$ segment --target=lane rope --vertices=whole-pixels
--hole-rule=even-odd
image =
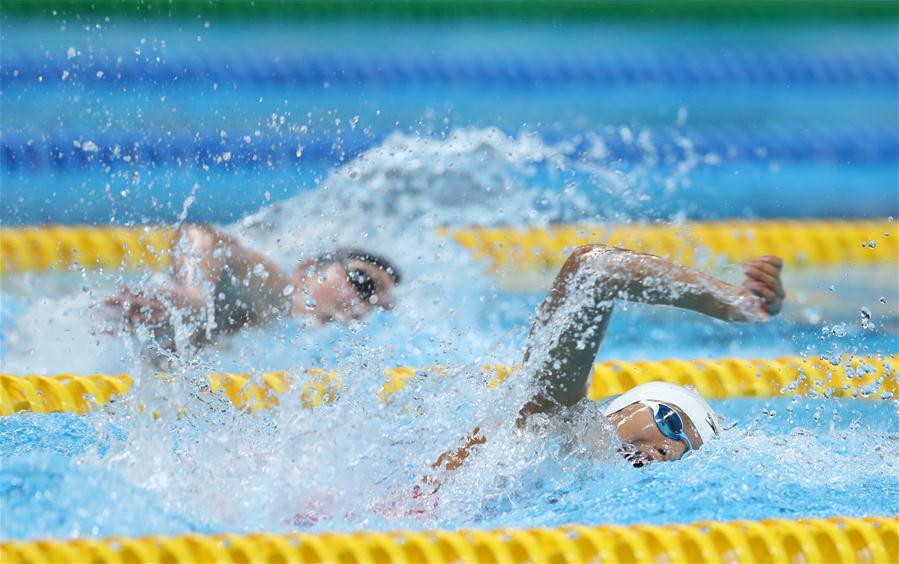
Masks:
[[[635,386],[649,381],[660,380],[691,386],[708,398],[794,396],[872,398],[888,399],[899,393],[899,357],[893,355],[882,357],[868,356],[837,359],[786,357],[770,360],[752,360],[737,358],[724,358],[712,360],[606,361],[596,363],[590,398],[596,400],[622,393]],[[48,413],[53,412],[87,413],[128,392],[133,381],[127,374],[111,375],[20,375],[0,374],[0,415],[5,416],[20,412]],[[304,407],[311,408],[334,401],[345,381],[351,382],[350,375],[318,369],[311,369],[301,372],[274,372],[257,375],[223,373],[209,375],[208,392],[222,394],[238,407],[253,410],[272,407],[280,403],[279,396],[295,384],[301,385],[300,402]],[[417,377],[446,377],[451,371],[442,367],[417,368],[403,367],[384,370],[385,381],[378,395],[385,402],[402,401],[402,391],[410,379]],[[518,370],[517,366],[487,365],[481,367],[489,387],[497,386]]]
[[[338,533],[236,534],[130,537],[66,540],[11,541],[0,543],[0,559],[4,564],[106,562],[234,562],[383,562],[387,563],[486,562],[773,562],[893,562],[899,550],[899,516],[857,518],[740,520],[727,522],[707,521],[684,525],[608,525],[592,526],[572,525],[550,528],[443,531],[418,531]]]
[[[42,226],[18,228],[0,227],[0,273],[38,271],[79,266],[88,268],[123,269],[133,270],[147,268],[156,269],[168,265],[168,255],[172,231],[163,227],[132,228],[124,227]]]
[[[740,262],[766,254],[777,254],[790,266],[817,266],[847,264],[859,265],[879,263],[892,264],[899,262],[899,236],[891,219],[879,220],[784,220],[699,222],[680,224],[653,224],[617,225],[606,227],[587,225],[555,225],[527,228],[473,228],[456,230],[451,234],[455,241],[473,252],[476,258],[487,260],[494,269],[501,272],[556,272],[574,247],[591,243],[598,243],[658,254],[691,266],[713,266],[720,262]]]
[[[319,87],[326,82],[335,87],[410,85],[455,86],[462,85],[555,88],[567,85],[597,85],[610,86],[661,85],[674,86],[717,85],[826,86],[865,85],[869,87],[893,88],[899,77],[895,53],[800,52],[786,49],[763,48],[750,50],[662,52],[650,55],[627,50],[605,50],[588,53],[558,53],[551,57],[501,56],[477,53],[469,57],[440,57],[417,53],[360,56],[340,55],[321,56],[286,53],[262,57],[255,52],[222,54],[208,53],[171,54],[161,59],[95,55],[75,70],[62,52],[59,57],[24,54],[8,57],[0,73],[0,83],[7,89],[44,84],[64,84],[63,80],[110,88],[137,85],[179,83],[244,83]]]
[[[376,135],[343,134],[339,139],[309,139],[308,135],[288,131],[274,136],[263,133],[246,142],[243,135],[235,134],[223,140],[220,134],[166,134],[164,142],[157,139],[140,140],[130,135],[93,135],[75,134],[49,137],[44,134],[6,134],[0,142],[0,163],[5,174],[102,170],[132,170],[137,162],[142,167],[182,166],[187,162],[193,166],[227,171],[262,170],[319,162],[336,163],[351,159],[383,142],[384,137]],[[688,130],[656,129],[646,143],[637,144],[624,141],[619,133],[603,130],[566,136],[555,132],[541,134],[543,142],[553,145],[571,139],[561,151],[567,159],[574,161],[595,160],[594,152],[601,146],[604,162],[642,163],[650,156],[664,161],[670,158],[680,163],[691,155],[727,155],[728,161],[741,160],[751,162],[791,162],[812,161],[868,163],[892,163],[899,159],[899,146],[893,128],[876,126],[836,126],[822,127],[773,126],[751,130],[735,127],[712,127]],[[677,141],[684,138],[691,140],[689,149]]]
[[[699,222],[679,224],[644,224],[601,226],[582,224],[568,224],[526,228],[470,228],[454,230],[448,234],[459,244],[471,251],[476,259],[485,260],[499,273],[520,272],[555,273],[573,248],[588,243],[602,243],[661,255],[691,266],[712,266],[722,261],[739,262],[765,254],[778,254],[791,266],[899,264],[899,236],[891,219],[872,220],[787,220]],[[26,272],[78,266],[86,268],[129,269],[160,268],[166,265],[172,230],[163,226],[130,228],[124,227],[46,226],[42,227],[0,227],[0,273]]]

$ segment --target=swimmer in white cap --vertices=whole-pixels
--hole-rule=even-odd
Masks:
[[[623,300],[689,309],[721,320],[736,322],[765,322],[781,310],[785,294],[780,277],[782,261],[776,256],[764,256],[744,263],[745,281],[736,286],[671,261],[652,255],[597,244],[580,247],[572,253],[557,276],[552,289],[540,308],[526,347],[524,370],[537,378],[537,394],[520,410],[519,425],[525,425],[532,415],[540,413],[564,420],[566,411],[577,406],[587,407],[594,362],[604,336],[616,302]],[[718,418],[711,406],[694,390],[663,382],[650,382],[599,404],[599,410],[611,423],[621,443],[621,454],[636,467],[655,462],[678,460],[718,436]],[[433,466],[435,470],[452,469],[464,463],[472,448],[488,441],[479,428],[475,429],[458,449],[442,454]],[[603,437],[580,436],[579,442],[605,442]]]
[[[636,468],[652,462],[679,459],[718,436],[719,430],[718,416],[705,399],[692,389],[666,382],[650,382],[638,386],[621,395],[608,399],[601,408],[603,415],[609,418],[615,427],[623,446],[621,452]]]

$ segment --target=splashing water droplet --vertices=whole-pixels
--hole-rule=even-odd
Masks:
[[[863,306],[860,311],[862,328],[865,329],[872,329],[873,325],[871,322],[872,314],[869,308]]]
[[[261,263],[256,265],[253,269],[253,274],[258,277],[264,280],[269,277],[269,273]]]

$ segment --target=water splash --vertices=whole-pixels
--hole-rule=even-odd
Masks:
[[[870,431],[849,430],[845,458],[842,443],[752,428],[680,464],[636,472],[620,461],[600,462],[574,447],[549,421],[528,433],[514,426],[515,414],[534,391],[527,377],[515,379],[496,390],[489,390],[479,364],[518,362],[532,312],[504,318],[496,312],[511,305],[472,258],[436,233],[438,228],[478,224],[535,225],[561,218],[620,218],[642,200],[638,180],[601,165],[601,151],[588,166],[570,162],[563,143],[551,147],[528,135],[513,137],[488,129],[452,131],[443,139],[396,135],[332,173],[318,190],[275,205],[227,229],[277,260],[285,268],[336,245],[364,245],[393,258],[406,273],[397,309],[348,326],[313,327],[300,320],[285,320],[263,329],[253,329],[195,355],[171,357],[168,381],[162,381],[146,363],[147,335],[126,339],[84,332],[85,313],[99,297],[126,279],[116,274],[77,277],[88,291],[40,288],[42,297],[26,304],[13,332],[5,332],[4,368],[26,372],[40,356],[40,370],[127,371],[136,378],[132,394],[92,420],[101,445],[78,457],[79,468],[99,468],[153,498],[154,506],[200,530],[381,529],[611,521],[664,520],[667,510],[682,516],[687,509],[669,502],[648,504],[642,496],[686,487],[703,501],[753,500],[749,475],[742,475],[735,494],[726,475],[747,458],[774,477],[766,486],[776,489],[777,460],[789,460],[795,469],[805,461],[823,469],[829,454],[851,476],[853,457],[872,456],[895,441]],[[274,411],[247,413],[208,391],[205,374],[223,370],[251,372],[323,365],[345,374],[339,399],[314,411],[300,409],[299,391],[289,392]],[[437,494],[415,497],[412,493],[439,454],[454,447],[476,426],[482,426],[490,440],[463,469],[447,477]],[[386,405],[378,397],[385,367],[401,364],[454,366],[444,377],[420,374]],[[583,189],[603,189],[608,196],[608,213],[577,188],[567,188],[571,173],[595,179]],[[870,484],[895,471],[895,462],[880,458],[869,475],[855,474]],[[833,484],[834,477],[821,474],[801,483],[807,492]],[[162,283],[159,275],[145,274],[132,280],[140,285]],[[643,336],[649,318],[637,316],[634,329]],[[44,354],[55,340],[75,344]],[[732,342],[743,343],[742,332],[725,335]],[[584,425],[603,425],[599,417],[579,421]],[[767,446],[771,457],[752,458]]]

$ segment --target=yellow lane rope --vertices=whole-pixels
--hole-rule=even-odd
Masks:
[[[751,360],[736,358],[724,358],[713,360],[609,361],[598,362],[589,397],[597,399],[621,393],[643,382],[662,380],[692,386],[708,398],[759,397],[786,395],[821,395],[829,397],[891,397],[899,393],[899,356],[843,358],[837,365],[826,360],[789,357],[770,360]],[[21,376],[0,374],[0,416],[23,411],[85,413],[128,391],[132,383],[129,375],[27,375]],[[286,372],[266,373],[255,379],[243,374],[212,374],[208,380],[211,392],[221,392],[238,406],[256,409],[278,404],[278,396],[296,382],[302,384],[301,401],[307,407],[314,407],[332,400],[339,391],[344,378],[339,373],[313,369],[300,374]],[[429,369],[399,368],[385,370],[385,382],[379,395],[386,402],[418,372],[439,376],[447,373],[447,369],[437,367]],[[493,365],[483,367],[491,386],[497,385],[515,371],[515,367]]]
[[[473,562],[553,562],[564,563],[597,562],[801,562],[806,563],[895,562],[899,549],[899,517],[876,517],[858,518],[838,517],[829,519],[708,521],[685,525],[578,526],[574,525],[553,528],[441,531],[362,532],[349,534],[322,533],[185,535],[181,536],[115,537],[100,539],[17,541],[0,543],[0,560],[5,564],[56,562],[61,564],[86,562],[103,563],[135,562],[208,563],[282,562],[289,563],[339,562],[348,564],[366,562],[402,563]]]
[[[499,271],[554,271],[560,266],[572,248],[586,243],[597,242],[660,254],[690,265],[704,266],[719,260],[738,262],[764,254],[779,254],[791,265],[899,263],[899,241],[893,221],[880,219],[867,221],[787,221],[783,220],[702,222],[671,225],[667,224],[617,225],[605,227],[586,225],[558,225],[536,228],[474,228],[454,230],[451,235],[456,242],[472,251],[477,258],[486,259]],[[0,273],[18,272],[64,268],[77,264],[84,267],[127,268],[159,268],[167,263],[168,242],[172,232],[165,227],[122,228],[118,227],[51,226],[27,228],[0,228]]]
[[[132,228],[120,227],[55,226],[20,228],[0,227],[0,273],[36,271],[70,267],[76,265],[88,268],[132,269],[159,268],[167,264],[169,246],[172,230],[162,227]]]
[[[515,272],[529,271],[552,272],[558,269],[573,248],[590,243],[602,243],[665,256],[691,266],[707,266],[717,261],[740,262],[766,254],[776,254],[792,266],[879,263],[896,264],[899,260],[899,234],[893,221],[885,219],[866,221],[837,221],[833,220],[791,221],[784,220],[701,222],[681,224],[621,225],[606,227],[586,225],[555,225],[538,228],[474,228],[455,231],[452,236],[457,243],[471,250],[476,258],[488,260],[496,270]]]

